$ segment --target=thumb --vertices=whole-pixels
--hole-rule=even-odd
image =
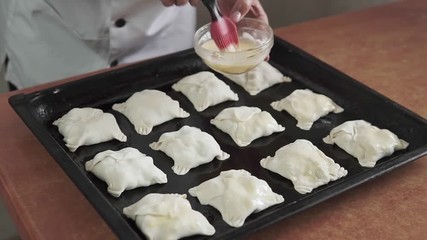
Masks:
[[[251,7],[251,0],[237,0],[234,5],[230,11],[230,16],[229,16],[234,22],[238,22],[239,21],[250,11]]]
[[[238,22],[239,21],[245,16],[258,19],[267,23],[268,25],[268,17],[259,0],[237,0],[232,8],[230,12],[230,16],[229,16],[234,22]]]

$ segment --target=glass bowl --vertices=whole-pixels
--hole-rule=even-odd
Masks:
[[[244,18],[236,24],[239,38],[239,46],[235,49],[231,50],[221,51],[217,48],[211,37],[210,30],[210,23],[203,26],[196,31],[194,38],[194,48],[197,55],[201,57],[204,62],[211,68],[216,71],[229,74],[239,74],[247,72],[255,67],[266,58],[269,54],[274,42],[274,34],[272,28],[267,24],[259,20],[250,18]]]

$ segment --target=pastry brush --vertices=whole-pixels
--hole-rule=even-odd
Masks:
[[[217,6],[217,0],[202,0],[203,4],[206,6],[210,13],[212,20],[212,24],[211,22],[210,29],[211,37],[217,46],[221,50],[233,50],[238,44],[239,39],[238,37],[237,28],[234,22],[230,18],[223,16]]]

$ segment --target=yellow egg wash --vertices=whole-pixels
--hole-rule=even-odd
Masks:
[[[228,48],[222,51],[227,52],[244,51],[256,47],[256,43],[254,41],[247,39],[239,39],[239,44],[237,45],[232,45]],[[220,51],[219,49],[213,40],[207,40],[202,46],[202,47],[211,51]]]
[[[233,74],[238,74],[246,72],[254,68],[257,64],[250,60],[242,59],[241,61],[237,61],[230,63],[231,62],[226,63],[222,63],[218,60],[214,61],[209,61],[208,59],[204,59],[206,64],[213,69],[224,73]],[[202,47],[211,51],[220,52],[236,52],[248,50],[257,47],[256,43],[252,40],[246,39],[239,39],[239,45],[233,45],[226,49],[221,51],[217,46],[213,40],[209,40],[202,45]]]

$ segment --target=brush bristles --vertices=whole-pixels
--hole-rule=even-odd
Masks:
[[[239,40],[236,26],[232,20],[227,18],[221,18],[214,22],[212,22],[210,30],[211,32],[211,36],[218,48],[221,50],[230,49],[230,45],[234,50],[238,44]]]
[[[227,35],[225,36],[223,36],[217,37],[213,39],[218,48],[221,50],[235,51],[238,44],[238,42],[232,39],[234,38]]]

